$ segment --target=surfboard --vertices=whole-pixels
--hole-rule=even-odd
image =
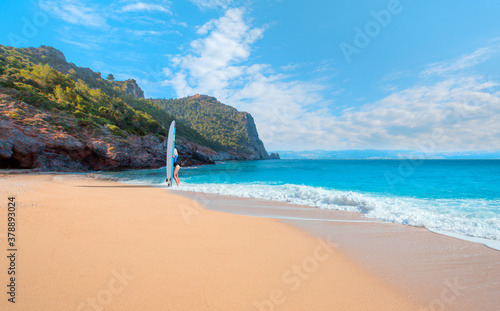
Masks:
[[[175,120],[173,120],[170,126],[168,134],[167,146],[166,161],[166,169],[167,179],[166,177],[167,186],[170,187],[172,186],[172,177],[174,169],[173,164],[173,158],[175,147]]]

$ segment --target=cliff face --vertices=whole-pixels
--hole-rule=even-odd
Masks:
[[[280,157],[278,153],[270,153],[269,157],[271,158],[269,159],[280,159]]]
[[[74,70],[77,78],[81,79],[87,82],[96,80],[101,78],[101,74],[93,71],[89,68],[79,67],[72,63],[68,63],[63,53],[55,48],[41,45],[39,48],[30,47],[25,49],[28,53],[34,57],[35,62],[45,63],[49,65],[56,70],[64,74],[70,73],[70,70]]]
[[[14,100],[10,95],[6,94],[4,88],[0,88],[0,168],[25,169],[36,169],[44,171],[78,171],[143,168],[157,168],[165,165],[166,150],[165,142],[160,141],[155,135],[138,136],[130,135],[126,139],[112,134],[109,130],[104,127],[98,136],[91,129],[80,126],[73,116],[40,110],[24,102]],[[214,163],[205,153],[209,151],[193,143],[182,141],[178,143],[178,148],[184,159],[182,165],[197,165]]]
[[[246,160],[269,159],[269,157],[263,143],[259,138],[253,117],[247,112],[241,112],[234,108],[220,102],[214,97],[197,94],[193,96],[177,99],[158,99],[152,100],[165,110],[175,115],[177,119],[182,121],[189,125],[207,139],[214,142],[213,149],[218,151],[217,155],[212,155],[210,159],[217,160]]]
[[[64,74],[73,74],[76,78],[84,81],[90,85],[95,87],[95,81],[102,79],[101,73],[92,71],[90,68],[80,67],[76,66],[75,64],[70,62],[68,63],[63,53],[52,47],[42,46],[38,48],[31,47],[25,49],[34,59],[34,61],[50,65],[54,69]],[[120,87],[121,90],[137,99],[144,98],[144,93],[137,83],[135,79],[129,79],[124,81],[116,81],[110,82],[114,85]]]
[[[0,168],[20,168],[65,171],[74,171],[161,167],[165,165],[167,127],[173,119],[177,119],[177,147],[181,155],[182,165],[193,165],[208,164],[223,160],[269,159],[267,152],[259,138],[253,119],[249,114],[220,103],[214,97],[202,96],[173,100],[175,105],[160,107],[154,101],[144,99],[144,93],[133,79],[122,81],[110,81],[102,79],[100,73],[68,63],[61,52],[51,47],[29,48],[19,49],[0,45]]]
[[[135,98],[138,99],[143,99],[144,97],[144,93],[137,83],[136,80],[132,79],[127,79],[129,80],[121,81],[114,81],[113,83],[119,85],[124,93],[131,95]]]
[[[265,148],[263,142],[259,138],[258,134],[253,117],[248,113],[244,112],[241,119],[244,124],[248,139],[248,142],[242,144],[247,149],[252,153],[248,159],[268,159],[270,158]]]

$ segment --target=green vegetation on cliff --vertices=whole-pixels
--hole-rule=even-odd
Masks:
[[[81,68],[66,62],[63,55],[59,51],[49,47],[19,49],[0,46],[0,86],[15,90],[13,94],[18,99],[42,109],[55,112],[65,112],[74,116],[79,122],[81,126],[86,126],[98,131],[102,126],[106,127],[115,135],[124,137],[128,134],[141,135],[153,134],[162,139],[166,136],[166,128],[174,117],[151,101],[143,99],[143,93],[133,80],[121,81],[108,81],[101,78],[99,74],[85,68]],[[196,143],[210,147],[216,145],[182,122],[178,122],[177,129],[178,135]],[[41,55],[40,51],[46,53]]]
[[[70,135],[80,132],[77,127],[85,127],[94,137],[104,133],[109,133],[124,138],[130,135],[144,136],[152,134],[163,140],[167,134],[167,129],[173,118],[177,120],[177,136],[198,145],[227,153],[221,158],[254,159],[267,159],[268,155],[258,136],[253,119],[249,114],[223,104],[213,97],[197,95],[178,99],[144,99],[144,93],[134,80],[117,81],[111,73],[106,79],[101,78],[101,73],[95,72],[88,68],[79,67],[67,61],[62,52],[52,47],[42,46],[38,48],[13,48],[0,45],[0,92],[47,112],[53,116],[49,124],[60,126]],[[67,115],[73,120],[70,125],[62,121]],[[14,112],[13,119],[20,118],[19,114]]]
[[[197,131],[208,140],[212,140],[224,147],[228,147],[241,152],[250,152],[244,146],[251,144],[245,121],[246,112],[240,112],[234,108],[220,103],[213,97],[202,95],[196,95],[188,97],[176,99],[159,99],[153,100],[156,104],[173,114],[180,120],[184,122]]]

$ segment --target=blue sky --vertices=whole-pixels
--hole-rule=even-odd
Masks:
[[[216,96],[220,101],[253,114],[261,137],[268,150],[345,149],[408,149],[426,152],[474,150],[500,150],[500,69],[500,19],[500,1],[373,0],[369,1],[283,0],[150,0],[137,1],[21,0],[1,3],[1,30],[0,44],[19,47],[47,45],[59,48],[72,63],[101,72],[105,76],[112,72],[117,79],[135,78],[144,90],[146,97],[163,98],[181,97],[198,93]]]

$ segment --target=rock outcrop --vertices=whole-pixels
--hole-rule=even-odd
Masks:
[[[155,103],[166,111],[176,116],[177,119],[189,125],[207,139],[215,143],[214,149],[222,149],[224,150],[211,158],[216,161],[223,160],[253,160],[270,159],[262,141],[260,140],[253,117],[249,113],[239,111],[233,107],[222,103],[212,96],[196,94],[197,95],[176,99],[153,99]]]
[[[49,47],[43,45],[38,48],[31,47],[25,49],[30,53],[39,59],[40,62],[50,65],[54,69],[64,74],[70,73],[70,70],[74,70],[77,77],[87,82],[91,82],[101,78],[101,73],[92,71],[90,68],[80,67],[76,66],[75,64],[70,62],[68,63],[64,55],[61,51],[49,46]]]
[[[278,153],[270,153],[269,157],[271,158],[269,159],[280,159],[280,157]]]
[[[242,121],[244,122],[246,131],[248,136],[249,143],[243,143],[243,146],[247,149],[252,152],[252,155],[248,158],[252,160],[257,159],[268,159],[270,158],[265,148],[263,142],[259,138],[258,134],[253,117],[248,113],[244,113],[242,117]]]
[[[63,53],[55,48],[42,45],[38,48],[31,47],[26,49],[30,54],[37,58],[42,63],[50,65],[54,69],[64,74],[74,74],[77,79],[81,79],[91,86],[95,86],[95,81],[101,79],[101,73],[92,71],[90,68],[80,67],[77,66],[73,63],[67,61]],[[112,84],[118,86],[127,94],[131,95],[137,99],[144,98],[144,93],[137,83],[135,79],[129,79],[124,81],[113,81]]]
[[[0,89],[0,168],[23,169],[35,169],[43,171],[76,171],[157,168],[165,165],[166,149],[165,143],[153,135],[147,135],[142,137],[130,135],[126,139],[114,135],[105,127],[100,128],[101,132],[97,133],[79,125],[74,117],[60,113],[54,114],[38,109],[24,102],[15,100]],[[182,155],[182,165],[197,165],[214,163],[211,157],[214,152],[195,144],[184,141],[179,141],[177,147]]]
[[[144,98],[144,93],[137,83],[136,80],[132,79],[127,79],[129,80],[121,81],[117,81],[113,82],[116,84],[120,84],[121,85],[121,89],[127,94],[132,95],[134,98],[139,99]]]
[[[123,81],[103,80],[100,73],[68,63],[63,53],[52,47],[42,46],[38,48],[14,48],[0,45],[0,145],[0,168],[19,168],[62,171],[108,170],[161,167],[165,165],[166,148],[165,143],[166,125],[175,118],[178,122],[176,145],[181,155],[181,165],[192,165],[209,164],[215,161],[270,159],[260,138],[251,115],[219,102],[216,98],[198,94],[190,98],[166,100],[144,100],[144,92],[133,78]],[[160,102],[175,104],[172,106],[158,106]],[[78,84],[81,79],[84,83]]]

